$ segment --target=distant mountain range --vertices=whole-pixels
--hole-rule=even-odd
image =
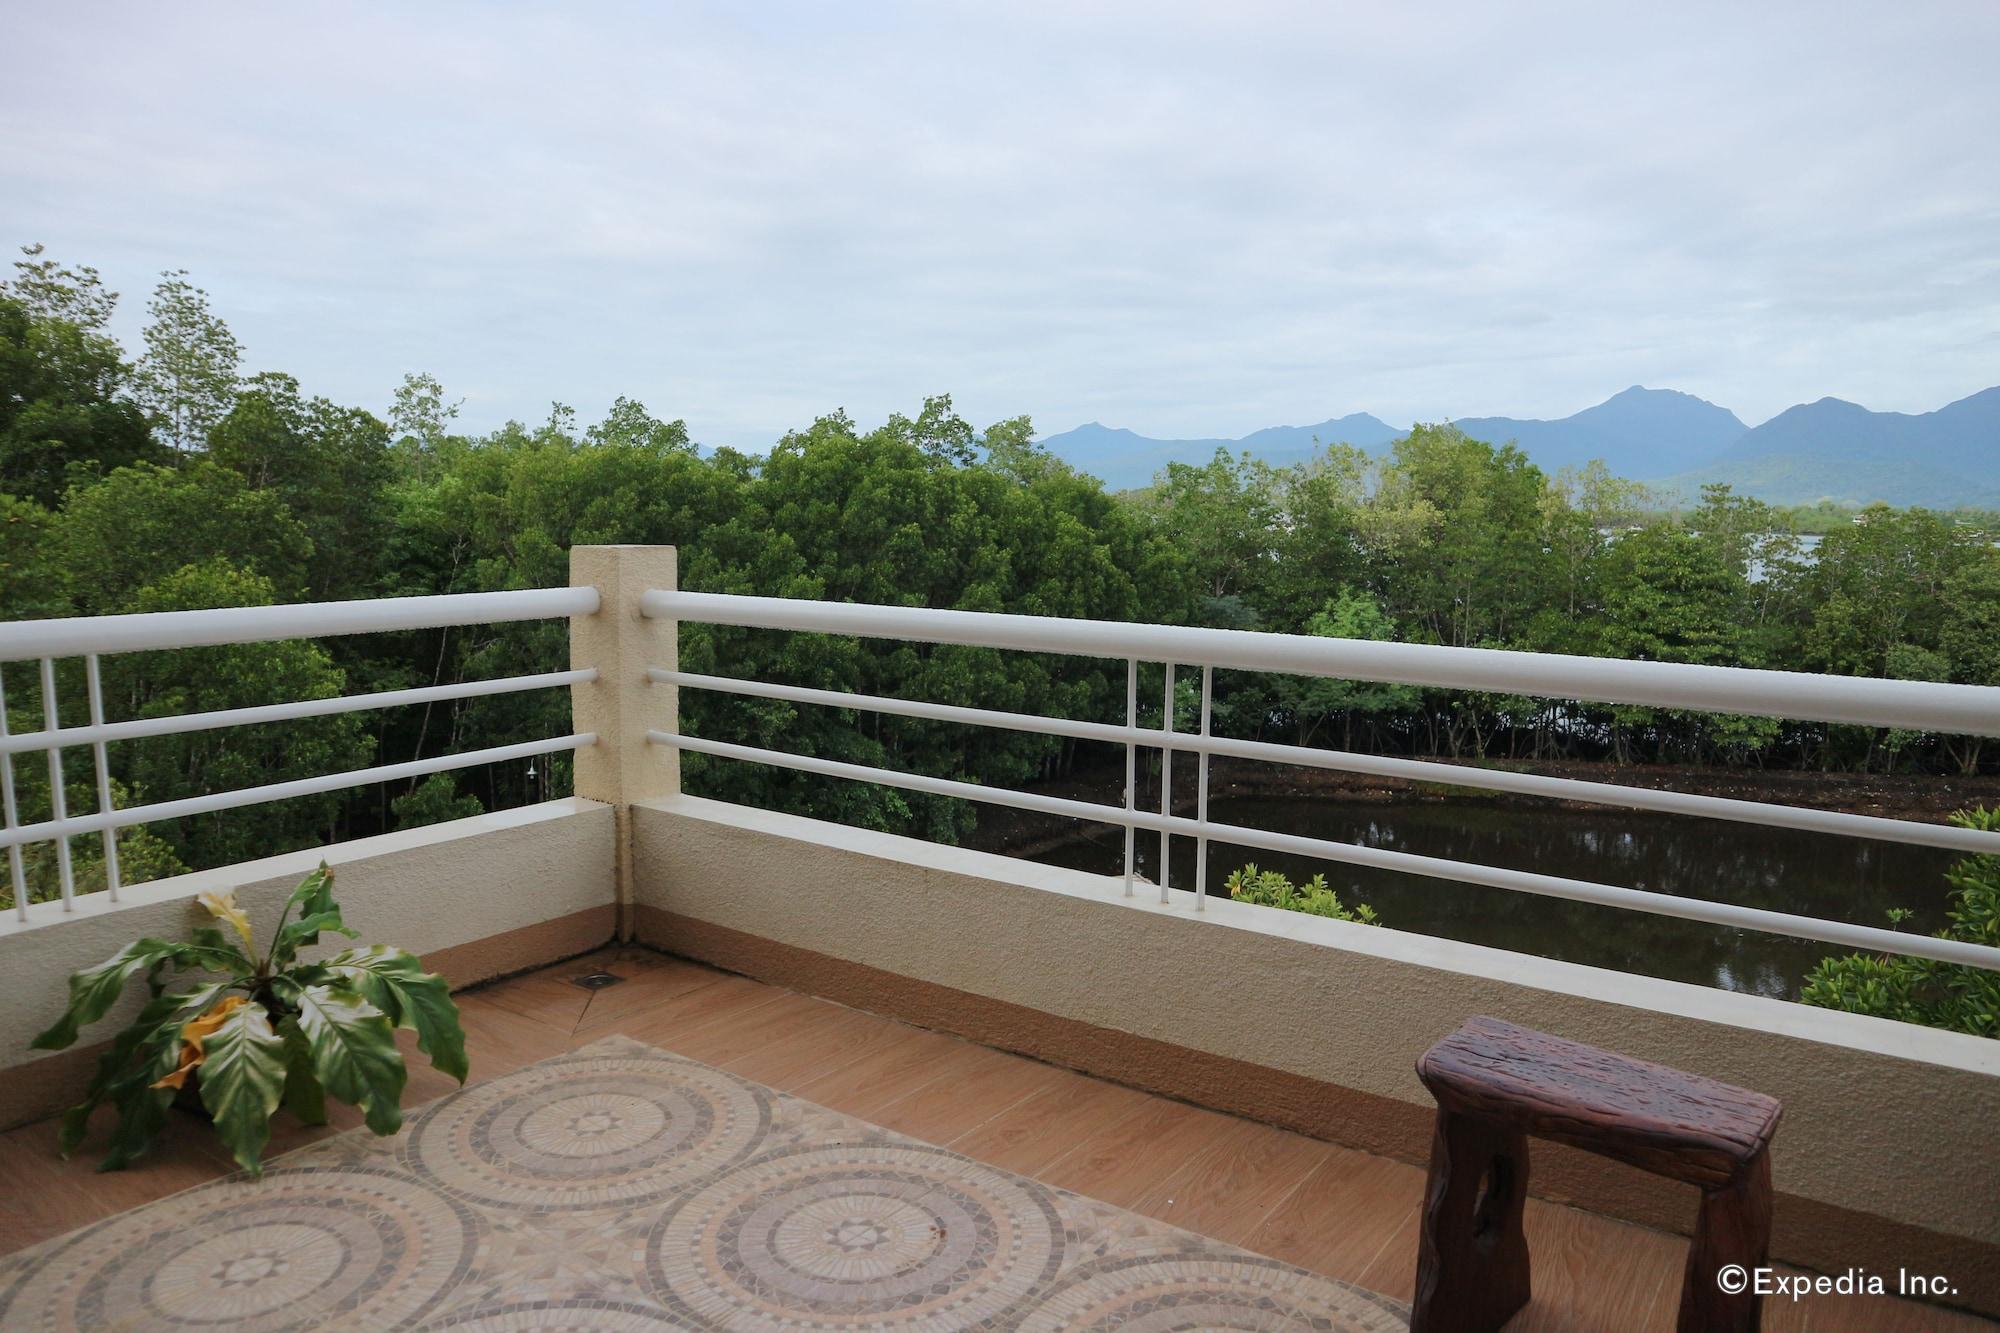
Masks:
[[[1551,471],[1600,459],[1617,475],[1650,482],[1664,492],[1690,496],[1708,481],[1728,481],[1741,493],[1788,505],[1828,499],[1856,504],[1879,500],[1900,505],[2000,507],[2000,387],[1988,389],[1927,414],[1882,413],[1831,397],[1794,407],[1751,429],[1732,412],[1683,392],[1633,387],[1569,417],[1553,420],[1483,417],[1456,421],[1469,435],[1495,443],[1515,442],[1542,468]],[[1237,439],[1156,439],[1093,422],[1041,441],[1057,456],[1118,490],[1144,486],[1170,461],[1204,463],[1218,447],[1249,452],[1278,467],[1309,457],[1318,441],[1381,450],[1407,432],[1365,412],[1306,426],[1268,427]]]

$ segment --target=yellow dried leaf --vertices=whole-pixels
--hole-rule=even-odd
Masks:
[[[183,1088],[188,1075],[205,1059],[204,1043],[222,1024],[232,1012],[247,1002],[247,996],[233,995],[224,998],[201,1015],[185,1024],[181,1031],[182,1043],[179,1065],[172,1073],[153,1084],[154,1088]]]
[[[246,952],[255,957],[255,947],[247,913],[237,905],[232,891],[220,893],[209,892],[199,895],[197,901],[215,918],[226,922],[234,928],[243,941]]]

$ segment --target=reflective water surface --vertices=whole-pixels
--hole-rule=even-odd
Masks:
[[[1251,827],[1868,925],[1887,925],[1886,910],[1904,906],[1915,913],[1903,928],[1927,933],[1946,924],[1944,870],[1956,857],[1946,851],[1726,822],[1611,811],[1585,812],[1471,802],[1397,805],[1321,798],[1230,797],[1211,801],[1212,819]],[[1460,883],[1368,870],[1213,843],[1209,869],[1212,892],[1229,872],[1249,860],[1302,880],[1319,871],[1345,899],[1370,903],[1390,927],[1582,963],[1785,998],[1794,997],[1805,972],[1834,946]],[[1100,828],[1032,859],[1103,873],[1122,871],[1122,830]],[[1174,887],[1193,886],[1194,841],[1175,838],[1172,853]],[[1140,872],[1156,877],[1158,836],[1141,832]]]

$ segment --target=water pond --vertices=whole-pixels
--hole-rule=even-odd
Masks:
[[[1481,802],[1387,804],[1312,797],[1259,797],[1215,798],[1210,817],[1238,825],[1870,925],[1887,925],[1886,911],[1901,906],[1914,914],[1903,928],[1926,932],[1944,926],[1948,889],[1941,874],[1957,857],[1946,851],[1743,824],[1616,811],[1577,811]],[[1211,844],[1210,885],[1216,893],[1228,872],[1249,860],[1302,880],[1319,871],[1346,900],[1368,902],[1390,927],[1582,963],[1776,997],[1793,999],[1806,972],[1834,946],[1466,884],[1311,861],[1262,851]],[[1122,871],[1122,830],[1099,827],[1032,859],[1107,874]],[[1173,840],[1173,885],[1192,886],[1195,850],[1192,839]],[[1139,870],[1157,878],[1158,835],[1140,834]]]

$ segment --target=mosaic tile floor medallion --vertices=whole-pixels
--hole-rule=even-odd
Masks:
[[[433,1102],[391,1140],[354,1130],[276,1159],[260,1181],[234,1177],[187,1191],[0,1260],[0,1327],[9,1330],[471,1330],[961,1330],[1333,1330],[1356,1333],[1404,1328],[1404,1307],[1384,1298],[930,1146],[619,1036]]]

